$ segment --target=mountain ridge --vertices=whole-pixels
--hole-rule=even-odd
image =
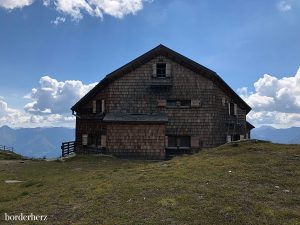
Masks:
[[[278,129],[271,126],[261,126],[263,127],[256,128],[252,130],[251,134],[251,138],[265,140],[270,141],[274,143],[285,144],[300,144],[300,127],[280,128]]]
[[[75,139],[75,128],[56,127],[52,127],[22,128],[11,128],[7,126],[2,126],[0,129],[0,145],[13,146],[16,152],[17,153],[29,157],[39,158],[43,157],[50,158],[55,158],[61,156],[61,151],[60,147],[62,142],[71,141]]]

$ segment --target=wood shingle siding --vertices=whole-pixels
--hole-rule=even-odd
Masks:
[[[246,115],[251,109],[216,73],[163,46],[159,46],[110,74],[103,79],[98,85],[76,104],[71,109],[76,112],[76,149],[84,149],[82,142],[82,134],[93,134],[95,145],[105,148],[106,152],[124,156],[127,154],[135,157],[156,158],[162,159],[165,155],[166,137],[175,136],[190,137],[190,150],[196,150],[204,147],[214,147],[227,142],[228,136],[236,138],[250,136],[251,126],[246,124]],[[165,64],[165,77],[157,77],[157,63]],[[102,113],[94,110],[99,100],[101,103]],[[164,119],[156,117],[158,115],[164,115]],[[105,147],[102,141],[105,135]],[[164,73],[164,69],[158,73]],[[130,124],[123,122],[135,122]],[[97,142],[98,136],[101,141]],[[175,107],[168,105],[172,103]]]

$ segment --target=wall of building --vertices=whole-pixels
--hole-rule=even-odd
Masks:
[[[87,145],[83,145],[82,140],[83,135],[93,136],[96,137],[96,142],[92,144],[97,146],[94,147],[100,147],[102,143],[101,142],[101,136],[107,135],[106,134],[106,124],[104,124],[101,120],[97,119],[81,119],[77,118],[76,121],[76,133],[75,131],[76,139],[76,152],[80,154],[81,153],[86,153],[88,152],[90,148],[89,144]]]
[[[156,159],[165,159],[165,124],[123,124],[111,123],[107,125],[106,145],[110,153],[120,156],[125,157],[135,158]]]
[[[228,133],[234,133],[228,129],[228,123],[232,122],[245,121],[246,112],[238,107],[238,117],[229,116],[227,103],[232,102],[227,94],[218,87],[209,79],[165,57],[157,57],[129,73],[114,81],[95,96],[93,100],[101,99],[105,99],[105,112],[112,112],[135,113],[152,113],[163,112],[167,114],[169,120],[166,126],[166,135],[187,135],[192,137],[194,143],[199,143],[199,147],[212,147],[217,146],[226,142]],[[153,68],[153,64],[157,63],[160,59],[171,65],[171,78],[173,86],[168,88],[155,88],[151,87]],[[169,108],[163,104],[161,104],[161,100],[169,100],[167,99],[190,100],[196,100],[199,104],[186,109],[174,108]],[[92,110],[92,100],[82,107],[83,108]],[[239,131],[235,130],[234,132],[243,132],[243,127]],[[114,135],[110,131],[109,135]]]

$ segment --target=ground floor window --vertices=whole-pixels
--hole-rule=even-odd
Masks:
[[[191,140],[190,136],[179,136],[171,135],[169,136],[168,137],[168,147],[173,148],[184,147],[182,148],[187,147],[191,147]]]
[[[83,134],[82,137],[82,145],[87,145],[88,143],[88,135],[87,134]]]
[[[244,139],[244,135],[236,134],[234,135],[228,135],[227,138],[227,142],[235,141],[242,140]]]
[[[89,134],[88,139],[88,145],[91,146],[96,146],[101,145],[101,136],[97,134]]]
[[[94,147],[102,145],[101,144],[101,135],[91,133],[89,134],[83,134],[82,137],[82,145]]]

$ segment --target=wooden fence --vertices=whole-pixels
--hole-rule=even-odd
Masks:
[[[9,151],[14,152],[14,148],[13,147],[3,146],[5,145],[0,145],[0,150]]]
[[[69,142],[63,142],[61,146],[62,153],[62,157],[64,157],[70,154],[75,152],[76,148],[76,146],[75,141],[71,141]]]

